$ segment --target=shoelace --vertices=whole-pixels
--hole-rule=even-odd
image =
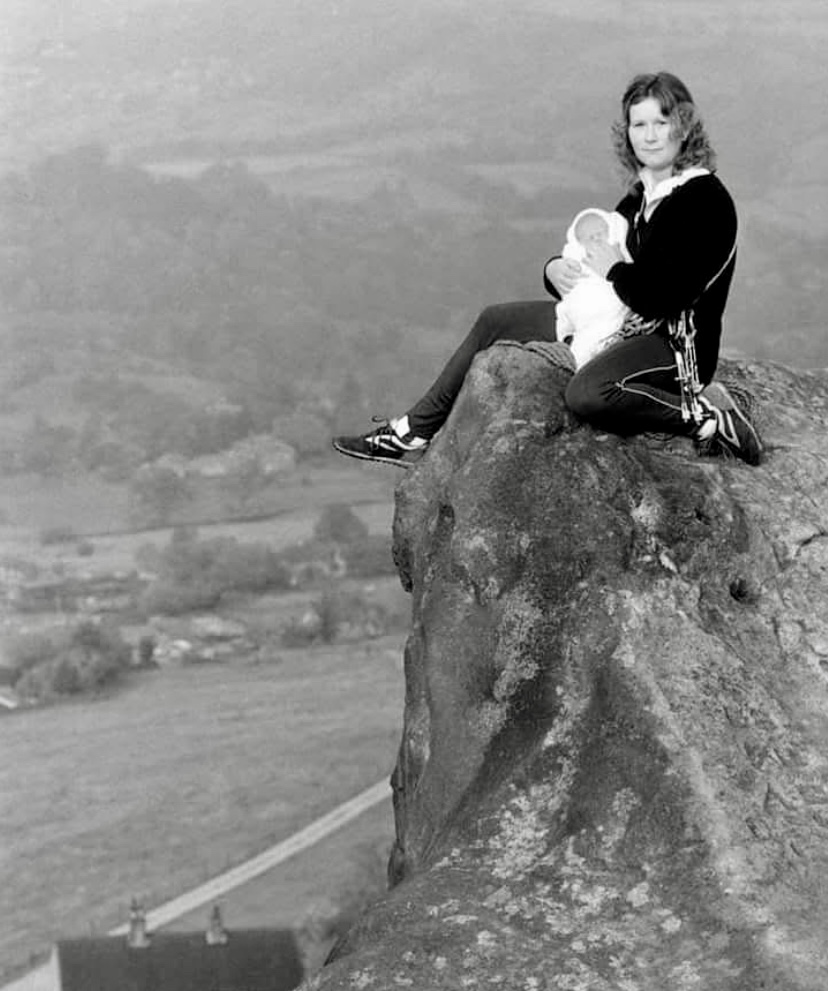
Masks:
[[[697,440],[697,450],[703,456],[717,456],[727,460],[738,460],[739,456],[736,452],[742,448],[738,435],[733,428],[733,417],[730,411],[711,405],[711,418],[715,420],[716,428],[708,438]]]
[[[370,444],[373,448],[378,449],[381,447],[381,439],[386,438],[393,437],[394,433],[388,418],[379,415],[375,415],[371,418],[373,423],[381,424],[378,428],[366,438],[366,442]]]

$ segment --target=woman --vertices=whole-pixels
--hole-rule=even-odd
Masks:
[[[586,258],[591,268],[609,281],[633,313],[622,338],[585,364],[571,379],[566,394],[567,405],[580,417],[602,429],[621,434],[654,431],[690,436],[701,443],[717,445],[748,463],[758,464],[763,450],[755,429],[723,386],[711,383],[718,362],[723,313],[734,269],[737,220],[733,200],[714,172],[715,157],[688,88],[670,72],[637,75],[623,95],[621,119],[613,127],[614,148],[628,179],[629,191],[615,209],[629,222],[627,246],[632,261],[624,261],[620,247],[607,244],[591,246]],[[334,438],[334,448],[348,456],[405,465],[409,452],[422,451],[444,423],[475,355],[497,341],[556,341],[554,303],[539,301],[502,304],[485,309],[428,392],[405,414],[364,435]],[[668,334],[668,321],[692,309],[699,380],[706,387],[699,397],[701,422],[684,418],[675,358]],[[584,276],[578,262],[558,257],[550,259],[543,270],[546,289],[559,300]]]

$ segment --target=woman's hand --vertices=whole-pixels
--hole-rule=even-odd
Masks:
[[[610,269],[618,262],[624,260],[620,247],[616,245],[603,242],[596,242],[591,244],[586,253],[586,262],[600,277],[605,278]]]
[[[548,279],[562,297],[572,290],[579,279],[583,278],[584,274],[580,265],[577,261],[561,257],[557,257],[550,260],[546,265],[545,272]]]

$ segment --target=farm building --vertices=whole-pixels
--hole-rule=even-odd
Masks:
[[[141,907],[134,902],[127,936],[110,936],[61,940],[55,945],[50,964],[53,991],[289,991],[299,985],[303,978],[303,967],[294,934],[289,930],[266,929],[224,930],[218,909],[214,909],[207,931],[179,933],[147,933]]]

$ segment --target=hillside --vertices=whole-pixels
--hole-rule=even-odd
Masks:
[[[349,308],[365,328],[388,322],[388,314],[368,311],[378,293],[388,293],[402,326],[464,324],[486,301],[539,293],[538,265],[557,245],[564,219],[587,200],[613,202],[620,192],[608,151],[608,128],[620,90],[633,71],[667,64],[690,82],[720,153],[720,171],[741,208],[741,249],[727,344],[738,352],[815,364],[828,364],[828,343],[820,328],[819,302],[828,287],[820,260],[828,233],[828,197],[820,170],[827,120],[821,88],[828,19],[821,4],[789,3],[782,12],[768,3],[710,4],[671,4],[669,17],[647,0],[625,5],[623,19],[614,4],[592,3],[560,13],[526,0],[511,7],[507,18],[492,2],[460,2],[406,6],[369,0],[337,0],[321,7],[247,0],[243,3],[134,4],[114,18],[100,6],[38,22],[18,11],[19,40],[5,66],[6,136],[1,159],[7,169],[26,170],[51,154],[96,141],[119,163],[147,166],[156,174],[194,178],[211,163],[241,161],[279,197],[355,204],[371,220],[337,243],[311,219],[306,236],[292,230],[286,244],[305,276],[301,303],[315,309],[335,259],[357,252],[366,265],[349,273],[355,304]],[[431,218],[420,239],[388,241],[387,224],[412,226],[425,216]],[[423,314],[402,292],[446,301]],[[430,256],[449,236],[452,264]],[[356,216],[342,211],[343,232]]]

